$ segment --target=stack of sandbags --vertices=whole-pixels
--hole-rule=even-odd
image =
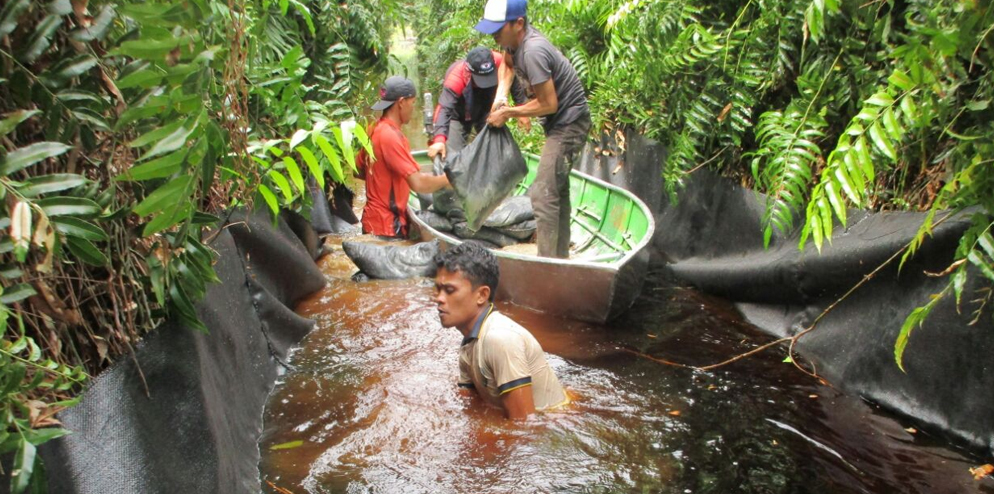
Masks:
[[[415,213],[426,223],[437,231],[452,233],[461,239],[482,241],[496,248],[500,248],[519,243],[530,241],[535,231],[536,226],[530,198],[526,196],[515,196],[504,200],[487,218],[480,229],[475,232],[469,229],[466,222],[437,212],[433,208]]]

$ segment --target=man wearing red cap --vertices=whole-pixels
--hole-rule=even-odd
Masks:
[[[366,193],[367,201],[363,211],[362,222],[363,232],[390,238],[405,238],[407,234],[407,204],[411,190],[421,193],[429,194],[450,184],[444,175],[437,176],[421,173],[420,168],[411,155],[409,142],[400,127],[409,121],[413,113],[416,91],[413,82],[402,77],[394,76],[388,78],[380,88],[380,100],[372,106],[373,110],[383,111],[382,116],[372,129],[370,138],[375,160],[360,159],[360,177],[366,181]]]
[[[465,146],[471,133],[480,131],[486,123],[495,97],[498,81],[498,70],[502,63],[503,58],[502,54],[484,47],[477,47],[470,51],[464,59],[453,62],[446,71],[439,100],[435,110],[433,123],[434,129],[433,137],[428,150],[428,156],[432,158],[439,154],[444,160],[449,153],[457,153]],[[523,89],[514,81],[511,86],[511,92],[517,104],[525,101]],[[526,116],[518,119],[527,132],[530,127],[530,121]]]
[[[499,70],[499,81],[494,105],[487,123],[501,127],[509,118],[541,116],[547,139],[543,149],[537,174],[529,192],[536,218],[538,252],[540,256],[566,258],[569,254],[570,220],[569,171],[578,159],[591,124],[589,111],[583,86],[570,62],[537,30],[526,20],[527,0],[487,0],[483,19],[474,27],[479,31],[493,36],[495,41],[506,51],[504,63]],[[515,73],[523,80],[530,91],[528,103],[513,107],[506,106],[506,97]]]

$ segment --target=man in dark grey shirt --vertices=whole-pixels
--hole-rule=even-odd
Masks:
[[[528,24],[526,17],[527,0],[488,0],[483,19],[475,26],[477,30],[493,36],[495,40],[508,54],[498,72],[499,81],[492,111],[487,121],[492,125],[501,126],[510,118],[540,116],[547,138],[542,153],[537,174],[529,192],[536,218],[538,252],[540,256],[565,258],[569,256],[570,219],[569,172],[578,159],[591,124],[589,111],[583,86],[570,62],[536,29]],[[507,93],[516,74],[524,81],[529,98],[526,104],[513,107],[507,106]]]

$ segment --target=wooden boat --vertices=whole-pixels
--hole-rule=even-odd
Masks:
[[[648,207],[630,192],[573,169],[570,176],[571,214],[571,250],[569,259],[557,259],[500,250],[495,250],[502,271],[497,293],[498,299],[546,313],[578,320],[601,323],[614,318],[629,308],[639,294],[645,278],[649,257],[648,246],[654,233],[654,220]],[[453,234],[436,230],[425,223],[416,213],[422,205],[413,193],[409,202],[412,235],[423,240],[439,239],[443,247],[463,242]],[[526,155],[529,172],[515,190],[514,195],[523,195],[534,179],[538,162],[538,156]],[[424,166],[429,164],[426,152],[414,152],[415,159]]]

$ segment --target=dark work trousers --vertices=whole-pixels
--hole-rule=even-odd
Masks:
[[[460,151],[465,147],[473,129],[472,122],[467,122],[452,120],[449,127],[446,143],[446,160]]]
[[[536,220],[536,240],[539,256],[547,257],[568,258],[570,241],[570,215],[571,209],[569,187],[569,172],[578,161],[591,125],[590,117],[582,117],[578,121],[552,129],[547,135],[542,152],[536,177],[529,191]]]

